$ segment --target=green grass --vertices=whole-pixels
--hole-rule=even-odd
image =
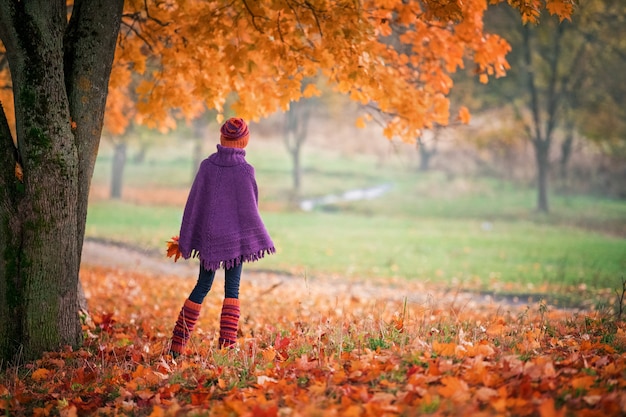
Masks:
[[[172,207],[163,207],[139,205],[118,201],[102,201],[89,204],[86,232],[87,237],[117,242],[138,247],[145,250],[155,251],[165,249],[165,242],[172,236],[178,234],[182,212],[182,210]]]
[[[557,227],[525,221],[493,222],[491,230],[485,230],[481,222],[469,219],[421,218],[412,219],[334,213],[266,212],[263,217],[279,252],[257,263],[252,267],[301,274],[313,275],[317,273],[336,274],[359,278],[376,277],[399,277],[449,283],[457,282],[473,285],[478,283],[485,288],[505,282],[528,285],[529,289],[542,283],[573,285],[584,283],[595,288],[615,287],[626,268],[626,245],[623,240],[567,227]],[[160,207],[138,206],[123,202],[105,201],[92,204],[88,214],[87,236],[117,241],[155,251],[163,251],[167,238],[178,233],[181,209],[174,207]]]
[[[315,196],[384,183],[393,183],[393,188],[381,199],[341,204],[312,212],[284,211],[273,205],[271,210],[263,210],[262,214],[279,252],[250,267],[312,276],[324,273],[358,278],[392,277],[458,284],[492,290],[509,283],[530,291],[544,283],[567,286],[583,284],[590,288],[617,288],[626,271],[626,203],[583,196],[551,196],[552,214],[534,213],[534,190],[491,179],[448,178],[439,173],[421,174],[411,171],[400,162],[378,169],[373,158],[365,156],[342,158],[331,153],[312,150],[305,153],[303,195]],[[90,204],[86,236],[124,242],[152,250],[164,251],[164,241],[178,232],[183,206],[159,207],[135,205],[122,201],[96,201]],[[191,164],[184,148],[170,151],[163,151],[142,165],[130,165],[126,172],[127,185],[188,188],[191,177]],[[290,164],[286,153],[277,143],[250,149],[248,160],[255,165],[263,206],[286,200],[290,186]],[[106,153],[98,159],[94,183],[107,183],[110,160]]]

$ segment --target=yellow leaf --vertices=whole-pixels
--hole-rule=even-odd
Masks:
[[[270,362],[274,360],[276,356],[276,352],[273,348],[269,348],[267,349],[262,351],[262,354],[263,358],[266,362]]]
[[[546,9],[549,11],[551,15],[557,15],[561,22],[566,19],[572,21],[570,17],[573,11],[573,6],[570,0],[552,0],[546,2]]]
[[[482,387],[477,390],[476,391],[474,395],[480,401],[484,403],[490,403],[493,399],[497,397],[498,395],[497,391],[491,388],[486,387]]]
[[[463,124],[469,124],[471,117],[469,110],[464,106],[462,106],[459,110],[459,118]]]
[[[146,374],[147,369],[142,365],[140,364],[132,374],[133,378],[137,378],[142,377]]]
[[[313,84],[308,84],[304,90],[302,94],[304,98],[310,98],[314,96],[319,96],[321,95],[321,91]]]
[[[565,415],[566,407],[564,407],[557,411],[555,407],[555,403],[553,398],[549,398],[543,402],[538,408],[541,417],[561,417]]]
[[[63,408],[59,410],[59,415],[62,417],[77,417],[78,413],[77,412],[77,407],[74,405],[70,405],[67,407]]]
[[[570,382],[571,387],[574,389],[581,389],[588,390],[592,387],[595,382],[595,377],[590,375],[585,375],[572,379]]]
[[[358,117],[355,123],[356,127],[362,129],[366,127],[366,125],[365,121],[363,117]]]
[[[149,416],[150,417],[161,417],[165,416],[165,412],[164,411],[161,407],[155,406],[152,412]]]
[[[352,404],[352,405],[347,406],[349,407],[341,411],[341,415],[347,417],[358,417],[364,414],[361,406]]]
[[[456,351],[457,344],[455,343],[440,343],[436,341],[434,341],[432,346],[434,352],[441,356],[454,356]]]
[[[456,377],[450,376],[446,376],[441,379],[443,386],[438,389],[438,393],[445,398],[449,398],[456,401],[463,402],[469,398],[469,388],[466,382]]]
[[[44,368],[40,368],[35,371],[31,376],[31,378],[35,381],[42,381],[48,379],[49,376],[51,372],[50,370]]]

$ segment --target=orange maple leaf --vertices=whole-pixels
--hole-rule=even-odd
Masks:
[[[561,417],[565,415],[566,408],[564,408],[557,410],[555,406],[555,402],[553,398],[549,398],[543,402],[538,408],[541,417]]]
[[[571,15],[573,12],[573,3],[569,0],[553,0],[546,3],[546,8],[550,13],[552,15],[557,15],[561,22],[566,19],[571,20]]]
[[[171,257],[174,256],[174,262],[176,262],[182,255],[181,251],[180,253],[178,242],[179,238],[178,236],[173,236],[171,239],[166,242],[167,246],[167,257]]]
[[[31,378],[35,381],[39,382],[48,379],[49,376],[51,372],[50,370],[44,368],[40,368],[35,371],[31,376]]]
[[[454,356],[456,351],[457,344],[455,343],[442,343],[435,341],[433,341],[432,347],[434,352],[441,356]]]
[[[469,124],[471,117],[470,113],[467,107],[463,106],[459,109],[459,118],[463,124]]]
[[[442,397],[451,399],[462,402],[467,400],[470,397],[469,392],[469,388],[466,382],[456,377],[450,376],[446,376],[441,379],[442,386],[437,391]]]

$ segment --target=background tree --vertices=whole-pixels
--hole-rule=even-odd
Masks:
[[[124,57],[128,54],[137,53],[129,44],[128,36],[134,33],[135,20],[139,17],[132,13],[127,16],[131,21],[125,25],[121,32],[117,57],[112,68],[110,90],[107,100],[104,122],[105,138],[113,144],[113,150],[111,176],[110,197],[119,200],[122,196],[124,173],[127,161],[127,150],[130,142],[138,145],[139,149],[133,161],[138,163],[142,162],[150,144],[150,140],[146,138],[146,131],[157,131],[162,134],[166,133],[176,127],[176,117],[181,118],[177,109],[168,109],[157,124],[151,124],[150,128],[143,126],[145,122],[137,109],[137,98],[136,89],[138,84],[141,80],[144,69],[138,64],[130,62]],[[191,179],[195,176],[197,167],[200,163],[202,139],[205,133],[206,125],[209,121],[202,103],[198,100],[194,105],[190,105],[186,117],[182,117],[191,128],[190,135],[195,144],[194,149],[194,164],[192,168]],[[153,70],[158,66],[156,56],[148,56],[145,65]],[[145,47],[150,47],[146,40]],[[154,136],[150,139],[154,142]]]
[[[311,117],[312,103],[306,100],[300,100],[291,104],[289,109],[285,114],[283,136],[286,147],[291,157],[292,163],[292,198],[295,202],[300,194],[301,188],[302,169],[301,164],[301,150],[303,145],[306,140],[308,132],[308,125]]]
[[[593,105],[594,97],[602,97],[597,103],[614,96],[610,88],[620,77],[607,73],[606,68],[614,68],[620,62],[623,70],[624,56],[616,52],[623,49],[622,42],[624,31],[623,21],[626,16],[626,3],[614,0],[594,0],[581,3],[570,20],[563,20],[557,16],[549,16],[546,11],[542,17],[540,25],[523,24],[509,8],[497,7],[488,12],[486,21],[489,28],[506,37],[511,43],[512,51],[509,57],[512,67],[507,77],[490,84],[487,88],[497,97],[497,105],[512,106],[524,127],[523,136],[532,144],[536,161],[537,211],[549,212],[548,184],[551,165],[551,152],[554,141],[561,137],[561,166],[563,175],[572,151],[572,143],[575,131],[589,132],[592,125],[588,119],[597,117],[598,111]],[[612,119],[618,116],[619,106],[609,107],[604,115]]]
[[[431,162],[432,158],[437,154],[438,148],[438,142],[441,131],[441,127],[434,127],[429,135],[422,134],[417,140],[416,146],[419,156],[419,161],[418,170],[422,172],[426,172],[430,170]]]
[[[184,117],[192,117],[200,103],[221,113],[228,95],[236,95],[233,112],[254,121],[300,98],[304,79],[322,74],[335,89],[362,103],[374,101],[383,112],[391,115],[384,134],[414,139],[431,122],[448,123],[448,94],[452,85],[450,74],[463,64],[464,57],[472,58],[481,77],[504,74],[508,45],[501,38],[484,33],[482,20],[487,0],[402,2],[369,0],[362,2],[309,1],[223,2],[156,0],[75,0],[69,10],[65,0],[0,0],[0,39],[5,50],[14,100],[14,114],[0,112],[0,357],[10,359],[21,349],[25,360],[39,356],[43,351],[79,345],[81,337],[77,300],[78,277],[91,178],[98,149],[113,60],[117,63],[111,82],[111,94],[129,87],[133,74],[142,77],[134,91],[137,122],[151,128],[172,122],[171,108]],[[378,40],[389,31],[389,19],[395,15],[409,28],[401,42],[411,44],[414,54],[410,58]],[[533,19],[542,3],[515,2],[525,18]],[[572,0],[546,0],[548,6],[569,4]],[[120,94],[112,107],[131,95]],[[21,165],[23,176],[16,176],[15,164]]]
[[[610,156],[626,158],[626,85],[622,79],[626,69],[626,24],[626,3],[616,0],[590,2],[586,7],[590,9],[581,19],[585,18],[577,29],[584,40],[587,49],[592,49],[585,59],[585,64],[590,69],[573,83],[574,87],[568,91],[568,104],[570,108],[571,120],[576,130],[589,140],[598,145],[603,152]]]

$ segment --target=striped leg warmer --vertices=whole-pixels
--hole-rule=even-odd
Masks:
[[[220,335],[218,345],[220,348],[227,347],[232,347],[237,342],[238,323],[240,315],[240,306],[239,299],[233,298],[225,298],[223,303],[220,320]]]
[[[175,357],[182,354],[187,343],[198,319],[201,307],[201,304],[195,303],[188,299],[187,298],[180,312],[175,326],[173,332],[170,350]]]

